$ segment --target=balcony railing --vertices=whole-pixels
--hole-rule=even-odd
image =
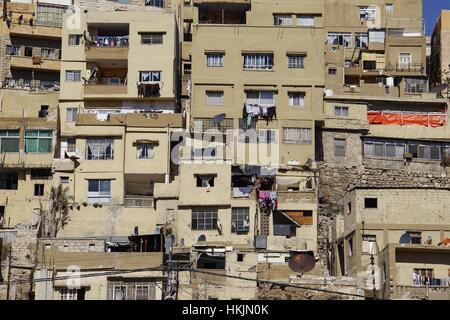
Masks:
[[[117,85],[118,86],[122,85],[126,85],[126,80],[128,80],[124,77],[106,77],[102,78],[95,78],[87,80],[85,80],[85,85],[108,85],[113,86]]]
[[[394,65],[387,65],[385,69],[385,71],[396,72],[406,72],[423,73],[425,72],[425,68],[423,64],[419,63],[415,64],[400,64],[398,63]]]
[[[60,87],[59,82],[55,81],[54,82],[48,81],[31,80],[17,79],[7,79],[2,82],[2,88],[21,89],[32,91],[59,91]]]
[[[90,41],[90,45],[92,46],[101,47],[128,47],[129,43],[129,36],[127,35],[125,36],[95,36],[91,37]]]
[[[135,207],[137,208],[142,207],[153,208],[154,206],[154,198],[151,196],[145,196],[129,195],[125,195],[124,200],[124,206],[127,207]]]

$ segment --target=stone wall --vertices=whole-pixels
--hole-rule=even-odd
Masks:
[[[60,238],[54,238],[52,239],[39,239],[39,251],[43,250],[51,250],[49,249],[65,252],[105,252],[105,239],[90,238],[92,239],[74,239],[66,238],[68,239]]]

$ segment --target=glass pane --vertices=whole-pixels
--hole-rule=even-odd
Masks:
[[[51,152],[51,149],[52,139],[39,139],[39,141],[38,152],[45,153]]]
[[[26,139],[25,140],[25,152],[29,153],[38,152],[38,139],[32,139],[28,138]]]
[[[25,135],[27,137],[37,137],[39,133],[39,131],[37,130],[26,130]]]
[[[99,180],[88,180],[88,191],[91,192],[98,192],[99,190]]]
[[[110,194],[111,185],[111,181],[109,180],[100,180],[100,192],[103,194]]]
[[[375,155],[378,156],[383,157],[384,155],[384,144],[378,143],[376,144],[375,145]]]

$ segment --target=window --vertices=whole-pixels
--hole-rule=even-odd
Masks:
[[[44,194],[44,184],[35,184],[34,187],[34,196],[43,196]]]
[[[31,180],[50,180],[52,177],[52,173],[51,169],[31,169],[31,174],[30,176]]]
[[[366,197],[365,199],[364,197],[364,208],[377,208],[377,203],[378,205],[377,198]]]
[[[305,95],[304,93],[296,92],[288,92],[288,96],[289,104],[290,107],[304,107],[305,99]]]
[[[432,285],[432,279],[434,279],[433,270],[433,269],[418,268],[414,268],[413,283],[414,286],[419,286]],[[444,285],[446,284],[445,282]]]
[[[353,256],[353,238],[350,238],[347,240],[348,244],[348,255],[349,257]]]
[[[18,56],[22,54],[20,54],[21,48],[22,47],[15,45],[7,45],[6,48],[6,54],[9,55],[13,55]]]
[[[393,13],[394,9],[394,4],[390,3],[387,3],[385,7],[386,14],[387,13]]]
[[[125,285],[117,285],[113,287],[113,300],[128,300],[127,297],[127,286]]]
[[[88,181],[88,186],[87,203],[110,203],[111,199],[111,180],[105,179],[93,179]]]
[[[311,144],[311,129],[309,128],[283,128],[283,131],[284,143],[289,144]]]
[[[276,130],[264,129],[259,129],[258,132],[258,139],[259,143],[276,143]]]
[[[223,67],[224,65],[224,53],[207,53],[206,56],[207,62],[207,66],[210,67]]]
[[[223,104],[223,95],[224,95],[223,91],[206,91],[207,105],[212,106],[219,106]]]
[[[157,7],[164,8],[164,2],[166,1],[162,0],[145,0],[145,6],[152,6]]]
[[[67,176],[61,176],[60,179],[60,184],[68,184],[69,182],[69,177]]]
[[[376,254],[375,250],[376,240],[376,236],[374,235],[362,235],[362,252],[365,253],[372,254]]]
[[[33,48],[31,47],[25,46],[24,51],[24,56],[28,57],[32,57],[33,55]]]
[[[346,144],[346,140],[344,139],[334,139],[334,156],[337,157],[345,157],[346,153],[345,154]]]
[[[385,41],[385,33],[384,31],[376,30],[369,30],[369,42],[376,43],[384,43]]]
[[[333,67],[329,68],[328,69],[328,74],[331,75],[336,75],[337,73],[337,69]]]
[[[38,3],[37,5],[36,24],[39,25],[54,27],[62,27],[63,15],[67,10],[66,6],[50,5]]]
[[[249,231],[249,208],[243,207],[236,207],[232,209],[231,231],[231,232],[235,234],[247,234]]]
[[[404,77],[405,85],[405,92],[408,93],[427,93],[428,91],[428,81],[423,79],[405,78]]]
[[[56,49],[46,48],[42,48],[41,51],[41,57],[45,59],[58,59],[60,58],[58,53],[59,53]]]
[[[77,82],[81,80],[81,74],[80,70],[66,70],[65,73],[65,78],[66,82]]]
[[[343,33],[329,32],[328,35],[328,44],[335,45],[341,45],[345,47],[345,48],[349,48],[352,46],[351,39],[351,33]]]
[[[359,16],[362,22],[363,21],[375,21],[376,17],[376,9],[373,7],[365,6],[361,6],[359,9]]]
[[[237,262],[243,262],[244,260],[245,254],[239,253],[237,255]]]
[[[196,175],[196,186],[199,187],[214,187],[214,181],[215,175]]]
[[[403,69],[409,69],[411,65],[411,53],[400,53],[399,56],[399,67]]]
[[[247,53],[245,54],[244,55],[244,66],[243,64],[244,69],[249,70],[272,70],[274,65],[273,53]]]
[[[315,17],[314,16],[310,16],[302,15],[301,16],[297,16],[297,25],[300,26],[314,26],[315,21]]]
[[[69,34],[68,41],[69,46],[77,46],[81,45],[82,34]]]
[[[304,63],[305,55],[294,54],[290,54],[289,56],[288,54],[288,68],[304,68]]]
[[[44,130],[25,130],[25,153],[47,153],[51,152],[52,148],[52,132]]]
[[[5,190],[17,190],[18,188],[18,173],[16,172],[10,172],[6,173],[0,173],[0,189]]]
[[[161,71],[140,71],[140,78],[139,76],[140,82],[156,82],[161,81]]]
[[[154,154],[155,144],[147,143],[143,144],[138,144],[137,147],[137,158],[140,159],[152,159],[154,158]]]
[[[78,117],[78,108],[67,108],[66,111],[66,121],[69,122],[76,122]]]
[[[276,236],[284,236],[288,238],[296,236],[296,232],[297,226],[294,222],[278,211],[274,211],[273,214],[273,235]]]
[[[275,104],[274,96],[274,92],[272,91],[250,91],[246,93],[246,103],[250,105],[267,106],[267,107],[274,106]]]
[[[1,131],[0,132],[0,153],[13,152],[18,152],[19,150],[19,130],[3,130]]]
[[[94,139],[87,139],[87,155],[86,160],[113,160],[114,152],[114,140],[109,138],[102,139],[98,138]]]
[[[422,244],[422,232],[418,231],[407,231],[409,232],[405,232],[410,236],[411,240],[411,244]]]
[[[373,139],[364,139],[364,156],[372,156],[390,158],[403,158],[405,151],[405,142],[398,140]]]
[[[135,289],[136,291],[136,300],[149,300],[150,285],[136,285]]]
[[[290,15],[280,15],[276,14],[278,15],[274,15],[274,25],[277,26],[288,26],[292,25],[292,16]]]
[[[334,115],[338,117],[348,117],[349,113],[349,107],[343,106],[334,106]]]
[[[67,152],[76,152],[76,139],[74,138],[68,138],[66,139],[67,143]]]
[[[367,48],[368,46],[368,37],[367,33],[355,33],[355,47],[358,48]]]
[[[159,32],[160,33],[142,33],[140,34],[141,38],[141,44],[152,44],[150,45],[157,44],[163,44],[163,33]]]
[[[191,226],[192,230],[213,230],[217,228],[218,212],[218,208],[206,207],[194,207],[192,210],[192,222]]]
[[[59,288],[60,300],[78,300],[77,293],[78,290],[76,289],[61,288],[60,290]]]

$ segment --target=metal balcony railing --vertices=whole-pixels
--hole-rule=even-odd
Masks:
[[[90,44],[91,46],[104,47],[128,47],[129,43],[129,36],[127,35],[125,36],[94,36],[90,38]]]

